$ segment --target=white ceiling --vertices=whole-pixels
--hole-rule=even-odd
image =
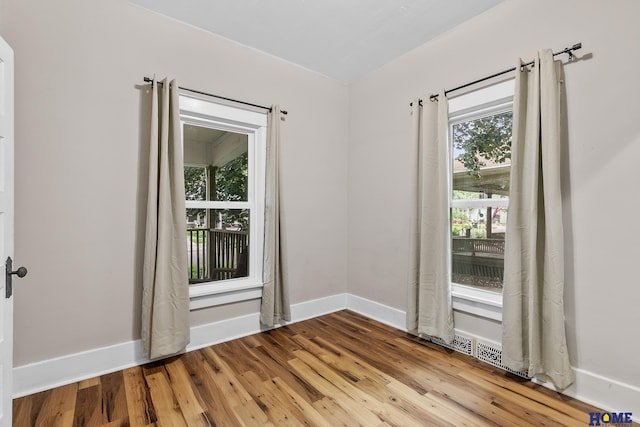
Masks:
[[[279,0],[129,0],[134,3],[156,12],[262,51],[343,82],[351,81],[409,51],[419,46],[448,30],[500,3],[505,0]]]

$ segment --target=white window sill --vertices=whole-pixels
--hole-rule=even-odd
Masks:
[[[502,322],[502,293],[493,292],[453,283],[452,286],[452,293],[453,309],[457,311],[468,313]]]
[[[260,282],[256,282],[248,280],[227,280],[222,282],[207,283],[190,286],[190,309],[191,311],[209,307],[261,298],[263,284]]]

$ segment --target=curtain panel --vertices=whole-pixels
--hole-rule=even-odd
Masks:
[[[511,369],[522,371],[528,370],[530,375],[551,380],[557,388],[563,389],[569,386],[573,380],[567,349],[564,320],[564,257],[561,190],[560,182],[561,120],[561,63],[554,61],[551,50],[539,51],[532,69],[522,69],[523,60],[518,61],[515,86],[510,186],[509,219],[507,224],[503,300],[502,362]]]
[[[282,115],[278,106],[273,106],[268,114],[267,129],[268,129],[266,159],[265,206],[264,248],[263,263],[263,285],[260,316],[260,322],[265,326],[270,327],[291,320],[288,280],[286,266],[286,247],[285,230],[281,207],[280,168],[281,170],[280,153],[281,136],[280,127]]]
[[[142,318],[142,341],[145,354],[152,359],[168,356],[182,351],[189,342],[189,294],[187,264],[185,192],[178,91],[176,82],[165,79],[159,84],[154,79],[152,83],[150,133],[149,181],[143,271]]]
[[[451,294],[450,234],[449,229],[449,192],[448,103],[444,91],[440,91],[438,102],[425,101],[422,107],[419,100],[414,100],[412,111],[412,142],[416,160],[413,165],[413,173],[410,228],[410,250],[408,292],[407,329],[415,334],[440,337],[447,343],[451,343],[454,338],[453,312]]]

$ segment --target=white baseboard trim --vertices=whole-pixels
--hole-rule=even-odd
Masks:
[[[186,350],[191,351],[224,342],[254,334],[262,331],[259,318],[259,312],[247,315],[204,325],[195,326],[191,328],[191,340]],[[291,324],[341,310],[346,309],[347,294],[339,294],[291,305]]]
[[[190,342],[186,349],[187,352],[250,335],[261,332],[259,313],[253,313],[251,314],[237,317],[216,322],[195,326],[190,329]]]
[[[354,295],[348,294],[347,304],[346,308],[375,320],[403,331],[407,331],[406,326],[406,312],[371,300]]]
[[[13,368],[13,397],[16,398],[87,379],[150,362],[144,355],[141,340],[131,341],[63,356]],[[191,327],[191,340],[186,350],[190,351],[257,333],[261,331],[258,312],[251,314],[203,325]],[[347,305],[348,294],[340,294],[291,305],[293,323],[345,309]]]
[[[141,341],[137,340],[64,356],[14,368],[14,390],[13,397],[15,398],[150,362],[143,354]],[[640,422],[640,388],[601,376],[582,369],[574,368],[576,383],[562,393],[610,412],[632,412],[634,421]],[[304,302],[292,305],[292,323],[316,317],[341,310],[348,309],[406,332],[406,312],[356,295],[344,293]],[[258,312],[251,314],[191,328],[191,342],[187,348],[189,351],[257,333],[261,331]],[[476,337],[464,331],[456,331],[463,335],[486,341],[483,337]],[[550,388],[554,388],[549,384],[538,382]]]
[[[607,412],[631,412],[633,420],[640,423],[640,388],[581,369],[577,368],[572,368],[574,373],[575,381],[573,385],[563,391],[561,393],[600,408]],[[533,379],[533,381],[555,391],[554,386],[549,382],[541,381],[537,379]]]
[[[16,398],[124,369],[144,364],[151,361],[144,355],[141,340],[137,340],[63,356],[13,368],[14,385],[13,397]],[[259,314],[255,313],[191,328],[191,341],[186,350],[189,351],[260,332]]]
[[[75,382],[145,363],[147,359],[142,356],[142,346],[140,341],[132,341],[59,357],[13,368],[13,398],[20,397]]]
[[[342,310],[347,309],[348,294],[344,293],[304,302],[292,305],[291,309],[292,323],[298,322]]]

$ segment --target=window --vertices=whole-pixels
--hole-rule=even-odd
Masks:
[[[504,269],[504,255],[509,188],[513,99],[513,82],[512,80],[451,99],[449,105],[450,145],[450,210],[452,289],[455,309],[457,300],[459,309],[461,300],[475,302],[468,311],[496,319],[500,317],[501,297]],[[488,304],[483,310],[477,303]]]
[[[181,95],[180,100],[183,140],[187,230],[186,240],[191,301],[191,309],[260,297],[262,282],[262,247],[264,219],[264,180],[266,145],[266,115],[217,103],[204,99]]]

